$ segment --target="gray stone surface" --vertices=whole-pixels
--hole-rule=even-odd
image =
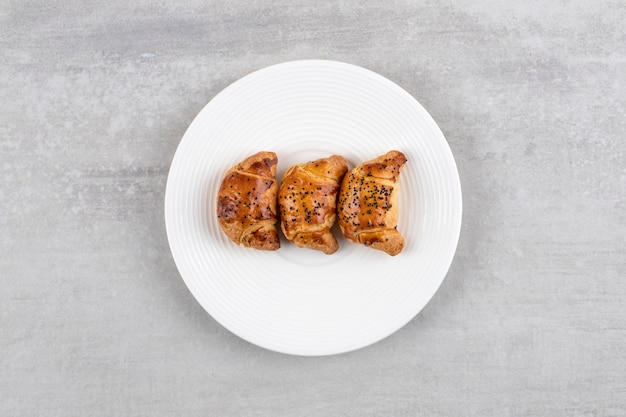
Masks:
[[[476,416],[625,416],[626,410],[626,3],[619,1],[430,1],[211,1],[169,2],[3,0],[0,11],[0,416],[345,416]],[[327,58],[358,64],[378,72],[403,86],[429,110],[447,137],[457,159],[464,192],[464,222],[457,254],[445,283],[424,311],[402,330],[376,345],[349,354],[320,358],[293,357],[265,351],[235,337],[209,317],[188,292],[172,261],[164,231],[163,200],[168,167],[178,142],[195,114],[221,89],[247,73],[270,64],[301,58]]]

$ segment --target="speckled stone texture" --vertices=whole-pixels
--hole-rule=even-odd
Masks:
[[[359,1],[211,1],[169,2],[3,0],[0,9],[0,413],[4,416],[479,416],[626,416],[626,3],[617,0]],[[301,358],[265,351],[235,337],[209,317],[188,292],[172,260],[164,229],[163,197],[169,165],[181,136],[195,115],[221,89],[251,71],[274,63],[303,58],[336,59],[370,68],[403,86],[429,110],[446,136],[457,160],[464,194],[464,220],[457,254],[446,280],[427,308],[399,332],[376,345],[348,354],[322,358]]]

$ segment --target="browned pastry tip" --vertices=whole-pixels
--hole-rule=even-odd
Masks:
[[[236,167],[238,170],[263,177],[268,177],[275,179],[277,167],[277,156],[275,152],[262,151],[248,157],[239,163]]]

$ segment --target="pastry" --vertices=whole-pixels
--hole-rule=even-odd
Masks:
[[[275,178],[277,165],[277,155],[272,152],[258,152],[227,171],[219,189],[217,203],[217,214],[220,226],[231,241],[244,246],[264,250],[277,250],[280,246],[276,225],[277,221],[276,200],[278,185]]]
[[[381,250],[393,256],[401,252],[404,246],[404,240],[397,228],[398,208],[397,204],[398,188],[397,182],[402,168],[407,160],[404,154],[394,150],[369,161],[360,164],[346,174],[342,182],[338,197],[337,210],[338,222],[342,232],[348,240],[376,249]]]
[[[337,251],[338,247],[337,241],[330,230],[336,220],[336,199],[341,179],[347,171],[346,159],[341,156],[333,155],[330,157],[292,166],[285,172],[278,194],[278,201],[281,218],[281,228],[286,238],[300,247],[308,248],[321,251],[328,255]]]

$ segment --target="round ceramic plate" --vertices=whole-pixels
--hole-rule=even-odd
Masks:
[[[425,109],[403,89],[382,76],[357,66],[333,61],[303,60],[270,66],[243,77],[218,94],[197,116],[184,135],[171,165],[165,198],[165,216],[167,233],[173,257],[184,281],[197,300],[212,317],[236,335],[259,346],[279,352],[301,355],[329,355],[355,350],[385,338],[406,324],[427,304],[442,282],[452,261],[460,232],[462,206],[460,182],[453,156],[443,134]],[[241,247],[228,240],[220,228],[216,215],[217,192],[225,172],[247,156],[262,150],[277,152],[279,180],[290,165],[336,154],[344,155],[350,168],[393,149],[402,151],[408,159],[400,178],[398,204],[399,214],[398,227],[406,241],[405,250],[395,257],[348,241],[335,229],[341,247],[333,256],[297,247],[282,238],[282,247],[272,253]]]

